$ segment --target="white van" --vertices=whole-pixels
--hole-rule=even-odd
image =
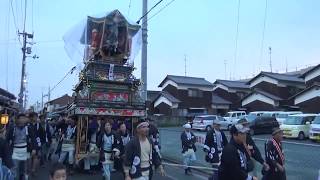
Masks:
[[[298,114],[302,114],[302,112],[300,111],[291,111],[287,112],[277,112],[276,116],[277,122],[278,120],[279,125],[283,124],[283,122],[289,117],[287,116]]]
[[[314,141],[320,141],[320,114],[317,116],[316,117],[312,123],[310,127],[309,138]]]
[[[236,124],[238,120],[242,119],[240,118],[245,118],[247,115],[245,111],[230,111],[232,112],[228,112],[226,116],[225,115],[224,119],[231,124]]]
[[[283,131],[283,136],[287,138],[297,138],[300,140],[302,140],[306,138],[307,137],[309,137],[310,125],[317,115],[318,114],[298,114],[294,115],[290,115],[283,123],[280,127]]]

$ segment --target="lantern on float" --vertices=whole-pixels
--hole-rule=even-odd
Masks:
[[[9,118],[8,114],[2,114],[1,116],[1,120],[0,121],[1,125],[4,125],[8,124],[9,120]]]

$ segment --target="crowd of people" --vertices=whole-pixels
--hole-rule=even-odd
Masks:
[[[80,137],[81,142],[87,137],[88,146],[86,147],[87,155],[80,159],[76,158],[77,141],[78,131],[76,124],[76,120],[72,117],[61,116],[58,120],[50,120],[43,115],[39,115],[34,112],[26,114],[19,114],[5,126],[1,126],[0,151],[0,155],[2,166],[7,168],[7,176],[19,180],[26,180],[37,176],[39,169],[48,165],[52,166],[50,173],[50,179],[58,179],[63,180],[67,178],[67,174],[72,176],[75,170],[80,170],[86,173],[93,174],[97,174],[101,173],[104,180],[110,180],[112,172],[117,171],[122,173],[125,180],[148,180],[152,178],[154,166],[158,169],[160,174],[164,176],[164,170],[162,166],[159,141],[159,131],[153,124],[146,120],[139,120],[135,127],[135,133],[131,133],[132,125],[125,121],[113,121],[113,119],[93,117],[88,122],[86,137]]]
[[[209,179],[216,180],[257,180],[256,162],[260,163],[263,166],[261,171],[263,180],[286,180],[286,174],[284,166],[285,158],[282,149],[281,142],[284,134],[280,128],[274,128],[273,130],[272,137],[265,144],[265,157],[264,159],[258,148],[249,133],[250,130],[249,123],[246,119],[242,119],[230,128],[230,139],[228,140],[224,132],[220,130],[220,121],[214,119],[211,130],[207,132],[203,149],[205,153],[205,160],[212,165],[213,170],[213,176]],[[191,175],[191,163],[196,160],[196,136],[191,131],[191,124],[184,124],[184,131],[181,135],[182,149],[183,161],[186,175]]]
[[[58,120],[50,120],[45,116],[32,112],[27,114],[18,114],[9,124],[0,126],[0,154],[2,169],[2,175],[8,179],[26,180],[31,177],[37,176],[37,171],[49,162],[55,162],[52,166],[50,173],[50,179],[66,179],[67,175],[73,175],[75,169],[91,174],[101,173],[104,180],[110,180],[112,172],[121,172],[125,180],[151,180],[153,173],[153,166],[159,169],[161,175],[165,174],[162,165],[159,140],[159,131],[153,124],[145,120],[140,120],[135,126],[135,133],[132,133],[132,124],[125,121],[114,121],[108,118],[96,117],[91,117],[88,122],[86,136],[80,138],[74,117],[61,116]],[[265,143],[265,155],[264,159],[249,133],[249,124],[246,119],[242,119],[230,128],[230,136],[229,141],[224,132],[220,130],[220,122],[215,120],[212,125],[212,129],[207,132],[203,148],[206,161],[211,164],[214,170],[211,179],[216,180],[257,180],[256,161],[262,165],[263,180],[286,180],[286,175],[284,165],[285,160],[281,144],[283,133],[279,128],[273,129],[272,138]],[[183,163],[186,176],[191,174],[191,163],[196,160],[196,136],[191,130],[191,124],[185,124],[183,133],[181,135]],[[78,139],[88,142],[86,149],[87,155],[82,158],[76,158],[76,143]]]

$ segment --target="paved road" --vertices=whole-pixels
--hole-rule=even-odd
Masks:
[[[308,140],[301,141],[297,140],[290,139],[286,139],[283,144],[286,161],[287,179],[292,180],[314,180],[317,178],[320,167],[320,143],[315,143]],[[182,131],[182,128],[160,128],[160,135],[162,148],[161,150],[164,157],[176,160],[176,161],[181,162],[181,148],[180,135]],[[254,137],[255,141],[261,152],[264,156],[264,142],[272,135],[256,135]],[[209,166],[204,159],[205,154],[203,152],[200,144],[198,144],[198,150],[196,153],[198,160],[193,164],[201,166]],[[206,132],[201,132],[195,131],[195,135],[204,137]],[[258,166],[258,169],[262,168]],[[226,133],[227,135],[230,133]]]
[[[168,166],[163,166],[165,167],[166,177],[162,177],[157,174],[159,173],[156,173],[153,179],[154,180],[207,180],[207,177],[203,175],[200,173],[194,172],[192,176],[188,176],[184,175],[184,170],[180,168],[176,167]],[[77,173],[75,175],[71,176],[68,177],[68,180],[87,180],[89,179],[94,180],[98,180],[103,179],[101,174],[92,175]],[[49,176],[49,165],[48,165],[44,168],[40,168],[37,173],[37,177],[35,178],[31,178],[31,180],[47,180]],[[120,174],[122,173],[112,173],[112,175],[111,180],[124,180],[124,177]]]
[[[314,143],[309,141],[288,140],[283,144],[286,157],[286,161],[287,179],[292,180],[316,180],[320,166],[320,144]],[[173,160],[179,163],[182,159],[181,154],[181,150],[180,135],[182,131],[182,128],[160,128],[161,142],[162,148],[161,150],[163,157],[168,159]],[[160,177],[156,173],[154,180],[206,180],[208,177],[208,175],[195,172],[193,176],[185,176],[183,170],[179,167],[166,165],[165,168],[167,175],[166,177]],[[200,144],[197,144],[198,150],[196,153],[198,159],[193,165],[201,167],[209,167],[209,164],[205,162],[204,157],[204,152],[203,152]],[[101,174],[93,175],[80,174],[79,173],[69,178],[69,180],[73,180],[102,179]],[[264,152],[264,143],[266,139],[270,137],[270,135],[256,135],[254,137],[257,145],[263,154]],[[37,178],[32,178],[32,180],[44,180],[48,179],[48,168],[39,169]],[[112,173],[112,180],[121,180],[124,178],[118,173]],[[203,136],[206,134],[203,132],[195,132],[198,136]],[[212,171],[207,170],[208,173]],[[258,165],[258,171],[260,168]]]

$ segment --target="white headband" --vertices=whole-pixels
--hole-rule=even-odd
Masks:
[[[138,123],[137,128],[141,128],[143,126],[149,126],[149,123],[147,122],[143,122],[139,124]]]

